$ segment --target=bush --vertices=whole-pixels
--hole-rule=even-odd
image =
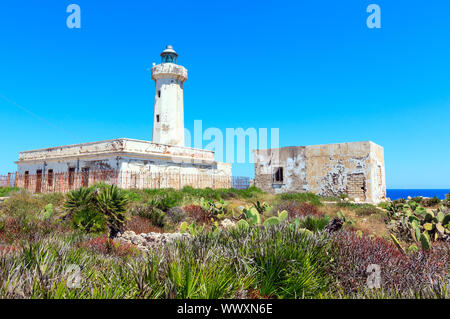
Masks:
[[[93,189],[91,188],[82,188],[69,192],[66,196],[66,200],[64,206],[69,213],[72,214],[76,213],[78,211],[85,210],[91,208],[93,209],[95,205],[94,206]]]
[[[450,208],[450,194],[446,194],[446,198],[443,203],[445,207],[446,206],[448,208]]]
[[[200,224],[210,224],[211,222],[211,216],[209,216],[207,211],[204,210],[201,206],[192,204],[192,205],[185,206],[183,209],[188,215],[190,217],[197,223]]]
[[[125,231],[132,231],[136,233],[137,234],[154,232],[161,233],[162,229],[159,227],[154,225],[150,219],[136,215],[130,218],[130,219],[126,221],[124,228]]]
[[[413,201],[419,204],[421,204],[423,200],[423,197],[419,196],[418,196],[411,198],[411,200],[409,201]]]
[[[185,219],[186,215],[186,214],[182,208],[180,207],[173,207],[169,209],[167,213],[167,217],[174,223],[177,224]]]
[[[437,205],[441,203],[441,200],[437,197],[436,196],[432,198],[423,198],[422,202],[420,203],[425,207],[432,207]]]
[[[125,192],[114,185],[99,184],[95,185],[88,188],[82,188],[69,192],[66,199],[65,206],[72,219],[75,215],[79,216],[80,220],[86,222],[88,226],[93,220],[94,229],[98,229],[99,225],[99,219],[95,216],[100,213],[109,231],[109,237],[114,238],[118,233],[123,231],[123,226],[126,219],[126,208],[129,202],[128,198]],[[83,222],[74,224],[83,228]]]
[[[165,221],[165,214],[163,211],[156,207],[151,205],[145,204],[137,204],[139,205],[134,205],[131,210],[131,214],[136,216],[136,215],[149,220],[153,225],[161,228],[164,227]]]
[[[330,218],[326,215],[322,217],[315,217],[307,216],[307,217],[300,220],[300,226],[301,228],[305,228],[309,230],[314,232],[323,230],[328,223],[330,222]]]
[[[367,268],[370,264],[375,264],[381,266],[381,285],[383,289],[398,289],[406,293],[411,293],[411,291],[420,291],[431,285],[432,281],[438,281],[446,276],[448,261],[448,255],[433,251],[429,253],[421,251],[409,256],[402,254],[392,242],[379,238],[373,238],[365,234],[360,236],[354,232],[345,231],[334,235],[331,253],[335,261],[330,266],[329,272],[338,279],[342,287],[348,291],[356,290],[365,288],[368,275]]]
[[[104,232],[106,229],[106,222],[104,217],[102,214],[95,210],[86,207],[82,209],[74,212],[72,219],[72,223],[73,227],[87,233],[93,233]]]
[[[135,256],[139,255],[139,250],[135,248],[130,244],[118,242],[104,236],[101,237],[93,238],[81,244],[80,246],[86,248],[91,249],[101,254],[124,258],[130,256]]]

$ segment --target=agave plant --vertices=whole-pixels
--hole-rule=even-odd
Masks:
[[[105,217],[106,223],[109,229],[109,237],[114,238],[118,233],[123,231],[123,226],[126,219],[126,210],[128,202],[128,198],[124,192],[119,189],[114,185],[103,189],[95,195],[95,204],[98,211],[102,213]]]
[[[64,205],[69,214],[73,214],[74,212],[82,210],[88,208],[92,205],[93,193],[91,188],[80,188],[80,189],[69,192],[66,197],[65,205]]]

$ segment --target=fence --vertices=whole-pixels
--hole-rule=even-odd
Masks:
[[[50,171],[46,173],[28,174],[9,173],[8,175],[0,175],[0,186],[13,186],[22,188],[34,193],[43,193],[60,192],[64,193],[82,187],[86,187],[100,182],[117,186],[124,189],[150,189],[169,188],[180,189],[186,186],[190,186],[196,188],[228,188],[245,189],[250,186],[250,179],[246,177],[227,176],[210,174],[188,174],[157,172],[135,172],[112,170],[90,171],[83,171],[77,172],[72,169],[67,172],[59,173],[54,173]]]

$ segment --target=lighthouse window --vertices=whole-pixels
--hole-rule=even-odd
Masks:
[[[160,122],[160,117],[158,113],[156,116],[156,121],[159,122]]]
[[[158,95],[159,99],[161,96],[161,92],[162,91],[158,90]]]

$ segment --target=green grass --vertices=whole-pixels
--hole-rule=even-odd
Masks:
[[[300,202],[307,202],[313,205],[319,206],[323,205],[321,201],[321,197],[313,193],[283,193],[277,195],[277,198],[283,200],[290,200]]]
[[[247,189],[241,190],[237,190],[232,188],[228,189],[212,189],[210,188],[198,189],[188,186],[186,186],[180,190],[176,190],[171,188],[161,189],[128,190],[124,191],[127,193],[130,200],[136,202],[148,202],[155,198],[162,197],[168,197],[174,201],[177,206],[185,203],[189,203],[194,200],[198,200],[201,198],[208,200],[233,199],[231,198],[244,199],[249,199],[254,198],[263,193],[260,189],[253,186]]]
[[[20,188],[14,187],[0,187],[0,197],[5,197],[9,196],[12,192],[15,192],[20,190]]]

